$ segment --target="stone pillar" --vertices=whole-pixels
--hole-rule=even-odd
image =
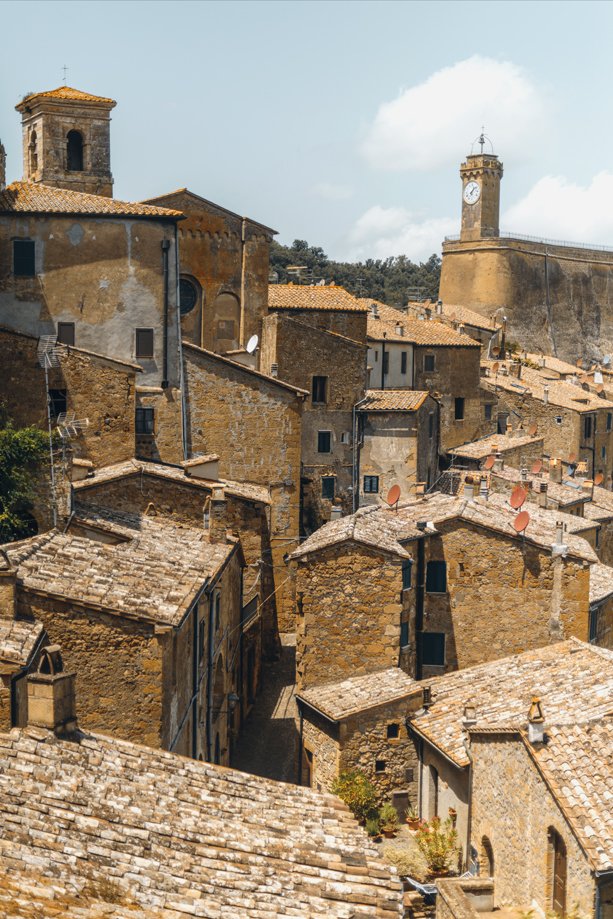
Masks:
[[[225,490],[223,486],[213,486],[210,504],[209,535],[210,541],[218,543],[227,541],[227,530],[228,526],[227,513],[227,501],[225,495]]]
[[[28,675],[28,724],[53,731],[59,735],[71,734],[77,730],[75,685],[77,674],[64,672],[59,646],[54,645],[43,649],[38,672]]]

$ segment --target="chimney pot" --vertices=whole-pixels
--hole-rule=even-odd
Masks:
[[[223,543],[227,542],[227,530],[228,526],[227,507],[227,502],[225,494],[225,489],[223,485],[214,485],[212,488],[210,505],[209,506],[209,527],[208,525],[209,538],[212,543]]]
[[[544,404],[548,404],[549,396],[549,386],[548,384],[544,384],[543,389],[543,400]]]
[[[77,729],[75,683],[76,685],[76,673],[65,673],[59,645],[52,645],[43,649],[37,672],[29,675],[27,679],[28,709],[28,724],[54,731],[59,736],[73,734]]]
[[[541,702],[538,696],[533,696],[528,715],[528,739],[531,744],[544,742],[544,716]]]
[[[278,363],[271,363],[270,370],[270,376],[274,377],[278,377]]]

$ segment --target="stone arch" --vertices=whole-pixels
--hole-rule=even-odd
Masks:
[[[439,780],[439,773],[435,766],[429,764],[428,771],[428,820],[438,815]]]
[[[488,837],[484,835],[481,841],[481,849],[479,857],[480,874],[487,877],[493,878],[494,876],[495,865],[493,847]]]
[[[83,137],[80,131],[72,129],[67,133],[67,171],[80,172],[84,170],[84,144]]]
[[[29,165],[29,171],[31,175],[38,170],[38,156],[37,137],[37,133],[35,129],[31,129],[28,147]]]
[[[241,311],[239,298],[234,294],[227,292],[222,292],[216,298],[213,305],[214,323],[214,336],[216,344],[216,349],[222,351],[235,349],[239,346],[240,326],[240,317]]]

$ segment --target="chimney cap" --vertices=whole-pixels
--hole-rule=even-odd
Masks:
[[[540,724],[544,723],[544,717],[541,700],[538,696],[532,696],[532,699],[528,714],[528,721],[533,724]]]

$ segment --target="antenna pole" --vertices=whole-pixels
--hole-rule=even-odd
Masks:
[[[64,85],[67,85],[67,74],[68,68],[65,64],[62,69],[63,69],[63,75],[64,75],[63,79]]]
[[[54,467],[53,440],[51,414],[51,401],[49,389],[48,369],[47,360],[45,359],[44,363],[45,383],[47,403],[47,413],[49,440],[50,468],[51,494],[51,503],[53,524],[54,528],[57,526],[57,502],[55,476]]]

